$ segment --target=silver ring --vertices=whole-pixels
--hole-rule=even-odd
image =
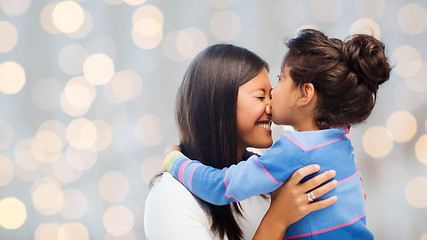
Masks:
[[[313,192],[309,192],[307,195],[307,198],[310,203],[311,203],[315,200],[315,196],[314,196]]]

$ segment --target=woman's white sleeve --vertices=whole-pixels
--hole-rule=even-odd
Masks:
[[[168,173],[165,173],[153,187],[150,192],[146,200],[145,206],[144,221],[145,234],[148,240],[171,240],[169,239],[182,240],[194,239],[203,240],[211,240],[215,238],[210,231],[210,225],[207,216],[191,193]]]

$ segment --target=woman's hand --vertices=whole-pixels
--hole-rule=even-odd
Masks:
[[[334,170],[330,170],[318,175],[303,183],[299,182],[305,177],[319,171],[319,165],[308,165],[294,172],[290,179],[272,194],[272,201],[269,209],[263,219],[253,239],[282,239],[288,227],[302,218],[309,213],[329,206],[337,200],[336,195],[321,201],[310,202],[308,193],[312,192],[315,198],[321,197],[326,193],[332,190],[337,185],[337,181],[333,180],[326,184],[316,189],[315,188],[334,177],[336,173]]]

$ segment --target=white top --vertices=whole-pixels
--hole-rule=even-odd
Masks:
[[[215,236],[211,233],[209,219],[197,201],[193,196],[180,182],[175,179],[168,173],[164,173],[155,183],[148,195],[145,205],[144,226],[147,240],[185,240],[193,239],[202,240],[219,240],[219,236]],[[244,219],[238,215],[235,215],[236,219],[244,234],[244,239],[252,239],[263,217],[269,208],[270,202],[270,195],[266,199],[259,196],[255,196],[240,202],[243,211]]]

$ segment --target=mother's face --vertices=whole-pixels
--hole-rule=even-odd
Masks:
[[[237,106],[237,117],[238,139],[238,147],[241,148],[251,147],[260,148],[267,148],[272,145],[271,128],[271,113],[269,107],[271,99],[270,100],[271,85],[268,76],[268,71],[264,68],[257,76],[239,87]]]

